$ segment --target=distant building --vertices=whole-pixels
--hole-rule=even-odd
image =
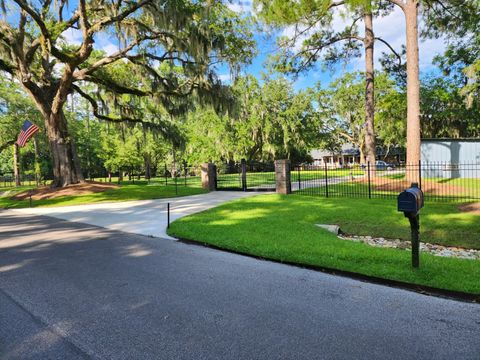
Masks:
[[[421,158],[424,169],[421,174],[426,177],[447,178],[476,178],[480,177],[480,139],[422,139],[421,144]]]
[[[480,139],[421,139],[421,156],[423,162],[439,162],[462,163],[469,163],[480,164]]]
[[[313,165],[318,165],[318,166],[326,164],[331,167],[346,166],[360,164],[360,153],[359,149],[350,144],[343,144],[340,150],[333,152],[328,150],[316,149],[310,151],[310,155],[312,156],[313,160]]]
[[[318,166],[326,164],[329,167],[333,167],[352,166],[361,164],[361,158],[359,149],[350,143],[346,143],[341,146],[340,150],[336,151],[332,151],[320,149],[315,149],[310,151],[310,154],[313,159],[313,164]],[[377,160],[382,160],[398,164],[404,159],[404,151],[400,148],[389,149],[388,152],[384,149],[378,147],[376,156]]]

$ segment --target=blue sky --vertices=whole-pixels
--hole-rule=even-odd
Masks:
[[[381,37],[387,41],[399,52],[405,41],[405,27],[404,16],[401,9],[397,8],[386,17],[374,19],[374,26],[375,36]],[[300,74],[294,83],[294,87],[298,90],[313,86],[318,82],[325,86],[346,71],[363,70],[364,56],[352,60],[346,64],[339,65],[334,72],[322,71],[320,65],[305,74]],[[268,55],[274,53],[276,49],[275,40],[272,36],[268,37],[265,33],[256,33],[255,38],[258,45],[258,54],[253,60],[252,64],[243,68],[243,73],[253,74],[260,79],[262,72],[266,71],[265,65]],[[421,76],[436,70],[431,61],[435,55],[443,53],[446,45],[446,40],[441,38],[420,41],[419,46]],[[110,54],[118,50],[118,43],[109,36],[100,34],[96,39],[95,47],[103,50]],[[252,14],[252,0],[229,0],[228,5],[232,10],[242,14]],[[81,32],[71,29],[64,33],[67,41],[74,44],[81,43]],[[342,18],[341,10],[335,14],[332,28],[338,30],[342,30],[349,21]],[[380,68],[378,60],[382,52],[389,52],[388,48],[380,42],[376,42],[375,49],[376,69]],[[222,82],[229,83],[230,79],[230,72],[226,66],[221,66],[216,70]],[[290,37],[293,33],[293,28],[286,28],[279,30],[278,34]],[[76,1],[69,4],[71,9],[76,6]],[[359,21],[360,36],[363,24]]]
[[[390,43],[396,51],[400,51],[402,45],[405,44],[405,25],[404,16],[401,10],[397,7],[394,11],[387,16],[374,19],[374,26],[375,36],[381,37]],[[299,76],[295,81],[295,89],[302,89],[311,86],[320,81],[322,85],[326,85],[346,71],[363,70],[364,56],[354,59],[348,63],[340,65],[336,68],[334,73],[327,71],[322,71],[320,66],[318,66],[307,73]],[[438,39],[429,39],[420,41],[419,46],[421,76],[436,70],[431,61],[435,55],[443,53],[446,45],[445,39],[442,38]],[[250,73],[260,78],[261,71],[265,71],[264,64],[268,54],[275,51],[275,43],[274,39],[266,39],[265,34],[256,34],[255,37],[258,43],[259,55],[254,59],[252,64],[244,68],[244,73]],[[243,1],[233,0],[228,6],[233,10],[239,13],[246,14],[252,14],[252,3],[248,0]],[[340,12],[336,12],[332,26],[336,30],[343,29],[349,20],[344,20]],[[382,52],[389,52],[388,48],[380,42],[376,42],[375,47],[375,53],[376,69],[380,68],[378,60]],[[221,68],[219,71],[220,78],[225,81],[229,82],[229,74],[226,68]],[[293,29],[288,27],[280,30],[279,34],[290,37],[293,33]],[[360,30],[363,26],[362,22],[358,22]]]

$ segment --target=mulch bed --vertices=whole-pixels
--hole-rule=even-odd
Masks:
[[[435,181],[424,180],[422,183],[422,188],[423,192],[428,193],[432,195],[460,195],[465,193],[465,189],[461,186],[444,183],[434,182]],[[411,183],[405,180],[400,180],[390,179],[383,177],[376,177],[371,179],[371,183],[376,191],[387,191],[400,192],[410,187]],[[355,180],[364,183],[368,183],[368,178],[360,178]]]
[[[480,202],[476,202],[478,203],[473,203],[463,204],[459,206],[459,210],[462,212],[470,213],[478,215],[480,215]]]
[[[15,200],[24,200],[29,199],[30,194],[32,195],[32,199],[35,200],[51,199],[64,196],[73,196],[84,195],[102,192],[107,190],[119,188],[119,185],[113,184],[88,181],[84,183],[71,185],[61,188],[52,188],[48,186],[44,186],[17,194],[10,199]]]

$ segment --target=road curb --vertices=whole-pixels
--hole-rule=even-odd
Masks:
[[[387,286],[417,293],[428,296],[432,296],[469,303],[480,303],[480,294],[473,294],[457,291],[442,289],[423,285],[413,284],[396,280],[393,280],[342,270],[327,267],[297,263],[272,259],[254,255],[244,252],[227,249],[200,241],[183,238],[174,238],[179,242],[186,244],[204,247],[244,256],[260,260],[287,265],[299,268],[307,269],[333,275],[345,277],[364,282]]]

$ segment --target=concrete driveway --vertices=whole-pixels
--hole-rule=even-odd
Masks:
[[[236,255],[198,246],[137,235],[41,216],[33,216],[11,211],[0,211],[0,356],[1,360],[20,359],[330,359],[480,359],[480,306],[432,297],[298,268]]]
[[[161,199],[138,201],[100,203],[88,205],[82,205],[48,208],[31,208],[12,210],[21,214],[46,215],[60,219],[104,227],[109,229],[144,235],[173,239],[166,234],[167,222],[167,203],[170,203],[170,218],[172,222],[179,218],[217,206],[228,201],[261,194],[257,192],[246,192],[218,191],[204,194],[166,199]]]

